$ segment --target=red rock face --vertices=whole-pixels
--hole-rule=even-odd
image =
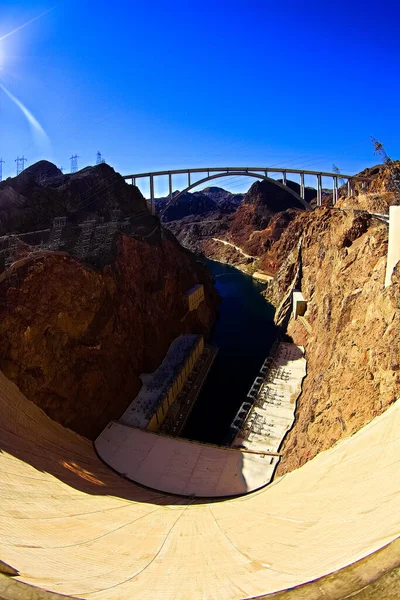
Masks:
[[[283,474],[299,467],[322,451],[354,433],[386,409],[400,395],[400,351],[399,268],[394,271],[391,288],[384,289],[387,247],[387,226],[366,214],[358,211],[321,208],[305,217],[300,215],[290,225],[265,260],[274,265],[276,276],[267,287],[266,296],[281,308],[276,313],[284,312],[284,298],[295,277],[308,303],[306,317],[313,331],[307,333],[299,321],[289,320],[288,333],[294,341],[305,346],[307,361],[307,373],[296,411],[296,419],[293,429],[288,433],[281,450],[283,454],[277,474]]]
[[[12,276],[4,278],[0,284],[0,367],[18,386],[25,395],[43,409],[51,418],[91,439],[95,438],[110,420],[119,417],[140,389],[139,373],[154,370],[162,360],[171,342],[183,332],[207,333],[213,322],[218,302],[209,273],[170,236],[161,231],[161,241],[150,243],[123,235],[116,236],[116,259],[101,271],[95,270],[65,254],[55,253],[29,260],[16,269]],[[206,299],[195,312],[188,314],[184,293],[196,283],[204,283]]]
[[[262,256],[280,236],[288,224],[303,207],[292,195],[269,181],[261,181],[252,185],[242,204],[238,209],[232,219],[229,230],[230,237],[233,242],[247,253],[253,256]],[[293,182],[289,182],[291,188],[297,185]]]
[[[279,228],[268,250],[261,255],[257,264],[260,270],[270,275],[275,275],[294,247],[296,247],[301,235],[307,226],[311,224],[321,209],[316,209],[313,213],[304,211],[295,213],[292,210],[291,218],[286,225]]]

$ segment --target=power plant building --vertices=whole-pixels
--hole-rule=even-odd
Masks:
[[[204,338],[200,335],[186,334],[178,337],[171,345],[162,363],[154,373],[141,375],[140,378],[143,384],[140,392],[119,420],[123,424],[153,432],[157,432],[165,418],[170,407],[179,395],[204,348]]]

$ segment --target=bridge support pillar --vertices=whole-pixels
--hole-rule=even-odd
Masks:
[[[283,171],[282,174],[282,180],[284,185],[287,185],[287,176],[286,171]]]
[[[321,206],[322,204],[322,175],[318,174],[317,177],[317,206]]]
[[[391,277],[395,266],[400,260],[400,206],[389,206],[389,224],[388,247],[385,282],[385,289],[391,285]]]
[[[169,173],[169,197],[171,201],[172,199],[172,192],[173,194],[172,185],[172,175],[173,174]]]
[[[351,180],[349,180],[351,179],[347,180],[347,196],[349,197],[351,196],[353,192],[352,187]]]
[[[301,173],[300,176],[300,196],[304,201],[305,197],[305,192],[304,177],[304,173]]]
[[[338,198],[338,192],[337,177],[333,176],[332,178],[333,182],[332,193],[332,202],[334,206],[337,202]]]
[[[155,206],[154,187],[154,176],[152,175],[150,175],[150,196],[151,210],[151,214],[155,215]]]
[[[191,185],[191,174],[189,170],[188,175],[188,187],[192,186]]]

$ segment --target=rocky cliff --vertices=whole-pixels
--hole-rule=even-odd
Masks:
[[[31,172],[0,189],[0,211],[3,206],[1,190],[12,189],[19,195],[3,222],[4,229],[27,231],[30,226],[49,225],[53,216],[67,214],[67,223],[58,237],[56,250],[54,230],[29,234],[17,232],[12,264],[0,274],[0,369],[15,382],[26,396],[47,412],[51,418],[93,440],[110,419],[118,418],[140,389],[139,375],[158,366],[174,338],[185,332],[208,333],[214,319],[218,302],[210,274],[147,210],[146,202],[137,188],[127,185],[108,165],[100,165],[66,178],[58,173],[46,180],[36,181]],[[197,282],[205,285],[205,299],[196,311],[188,313],[185,292]],[[49,201],[47,223],[38,208],[45,205],[38,186]],[[87,229],[77,223],[81,217],[91,218]],[[4,252],[11,250],[4,239]]]
[[[394,273],[391,287],[384,290],[387,244],[387,225],[370,216],[367,212],[321,208],[310,214],[297,216],[264,260],[275,273],[275,279],[267,286],[266,295],[278,308],[276,318],[287,325],[288,333],[296,343],[304,344],[307,358],[307,374],[297,408],[295,425],[284,441],[278,474],[283,474],[300,466],[341,439],[351,435],[383,411],[400,395],[400,270]],[[301,289],[308,303],[306,318],[309,332],[300,321],[291,319],[290,290],[295,287]]]
[[[211,211],[207,216],[200,219],[184,218],[166,224],[184,245],[194,251],[205,255],[210,258],[231,264],[247,272],[262,270],[257,258],[264,256],[265,252],[278,240],[283,232],[299,211],[304,212],[304,207],[299,200],[288,191],[267,180],[255,182],[244,196],[241,202],[235,205],[232,214],[225,215]],[[311,188],[305,188],[305,200],[311,204],[316,196],[316,191]],[[287,186],[299,195],[300,187],[296,182],[288,181]],[[208,188],[208,195],[214,190],[220,188]],[[220,190],[219,194],[220,202],[224,197]],[[217,194],[213,192],[210,196],[215,199]],[[230,198],[230,207],[234,206]]]
[[[355,181],[353,186],[355,195],[367,193],[381,193],[394,191],[392,189],[392,172],[396,172],[396,177],[400,178],[400,161],[392,161],[391,167],[387,163],[377,165],[365,169],[358,174],[366,180]]]

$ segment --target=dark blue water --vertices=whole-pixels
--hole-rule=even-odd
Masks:
[[[205,261],[215,278],[215,285],[222,299],[218,317],[208,342],[218,347],[219,351],[204,387],[181,436],[205,442],[221,444],[228,431],[229,426],[240,405],[244,400],[253,382],[277,335],[277,330],[273,322],[274,308],[260,295],[265,286],[234,268],[214,261]]]

